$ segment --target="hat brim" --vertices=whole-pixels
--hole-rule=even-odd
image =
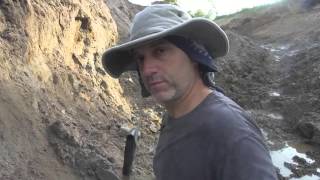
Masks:
[[[128,42],[114,47],[109,49],[103,54],[102,59],[102,63],[104,68],[112,77],[117,78],[125,71],[136,70],[136,66],[132,56],[131,50],[142,45],[155,40],[160,39],[169,35],[177,35],[187,37],[198,42],[202,43],[206,48],[210,55],[214,58],[220,57],[226,55],[229,49],[229,44],[227,36],[223,30],[219,26],[213,22],[203,18],[194,18],[175,27],[161,32],[148,35]]]

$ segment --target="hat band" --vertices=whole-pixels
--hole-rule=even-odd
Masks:
[[[205,70],[207,72],[217,72],[217,68],[215,64],[214,65],[214,60],[212,57],[205,48],[205,47],[193,40],[181,36],[171,35],[173,36],[169,36],[165,37],[165,39],[172,43],[185,52],[192,60],[201,64],[202,65],[204,65],[205,69],[202,70]]]

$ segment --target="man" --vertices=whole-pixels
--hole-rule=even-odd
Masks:
[[[151,95],[154,99],[165,107],[168,112],[168,116],[162,128],[154,159],[154,172],[158,180],[275,180],[276,176],[267,148],[263,142],[260,130],[241,107],[216,89],[212,80],[213,74],[217,69],[214,63],[215,58],[226,55],[229,47],[227,36],[219,26],[208,20],[200,18],[193,18],[176,6],[166,4],[157,4],[146,8],[135,16],[130,33],[130,41],[121,45],[112,48],[105,52],[102,59],[104,67],[112,77],[119,77],[123,71],[138,70],[141,80],[141,85],[145,96]]]

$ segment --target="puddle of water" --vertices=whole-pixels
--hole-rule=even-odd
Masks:
[[[299,50],[293,50],[289,52],[288,51],[287,56],[291,57],[294,56],[296,56],[298,54]]]
[[[291,170],[284,166],[285,161],[286,162],[292,164],[296,164],[297,166],[297,163],[293,161],[293,156],[297,156],[306,160],[306,162],[311,163],[315,162],[314,160],[307,157],[304,153],[309,150],[312,149],[312,146],[305,144],[289,143],[289,145],[286,141],[285,146],[285,147],[279,150],[273,151],[270,152],[273,164],[280,169],[280,174],[285,177],[288,177],[292,174]],[[311,175],[313,176],[304,176],[300,178],[291,178],[289,179],[302,180],[311,180],[320,179],[320,177],[319,177],[315,175]],[[317,171],[320,171],[320,169],[317,169]]]
[[[275,143],[271,141],[267,141],[268,144],[272,146],[276,144]]]
[[[292,173],[291,170],[284,166],[284,162],[293,163],[292,157],[295,155],[295,149],[294,149],[290,147],[286,146],[286,147],[277,151],[272,151],[270,152],[272,159],[273,164],[280,169],[280,174],[285,177],[289,177]]]
[[[269,140],[268,135],[268,134],[264,129],[260,129],[264,138],[265,139],[267,144],[271,146],[273,146],[275,143]]]
[[[277,47],[282,50],[286,50],[290,48],[290,45],[285,45]]]
[[[270,49],[271,48],[270,45],[263,44],[261,45],[260,46],[260,47],[266,49]]]
[[[275,91],[271,92],[269,92],[269,96],[275,97],[279,97],[280,95],[280,93]]]
[[[262,134],[265,139],[268,139],[268,133],[262,129],[261,130]]]
[[[320,43],[315,43],[311,45],[310,46],[309,48],[319,47],[320,45]]]
[[[266,116],[273,119],[282,120],[283,118],[283,116],[281,114],[277,113],[273,113],[268,111],[260,110],[248,110],[247,112],[250,114],[255,113],[255,112],[261,115]]]
[[[269,113],[267,116],[273,119],[282,120],[283,118],[283,116],[279,114],[273,113]]]
[[[259,46],[265,49],[267,49],[273,52],[284,51],[282,50],[287,50],[291,47],[290,46],[289,44],[277,46],[275,48],[274,45],[270,44],[264,44]]]
[[[300,178],[290,178],[290,180],[319,180],[320,178],[320,177],[316,176],[317,175],[314,175],[310,176],[304,176]]]
[[[280,56],[276,55],[274,55],[275,60],[276,62],[280,62],[280,58],[281,60]]]
[[[270,51],[273,52],[279,52],[281,50],[278,49],[270,48]]]

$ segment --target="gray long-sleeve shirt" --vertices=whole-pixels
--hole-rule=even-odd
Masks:
[[[216,91],[207,96],[206,99],[191,112],[177,119],[168,118],[161,132],[154,160],[154,170],[157,180],[277,180],[275,170],[272,164],[268,150],[263,141],[260,130],[243,109],[230,99]]]

